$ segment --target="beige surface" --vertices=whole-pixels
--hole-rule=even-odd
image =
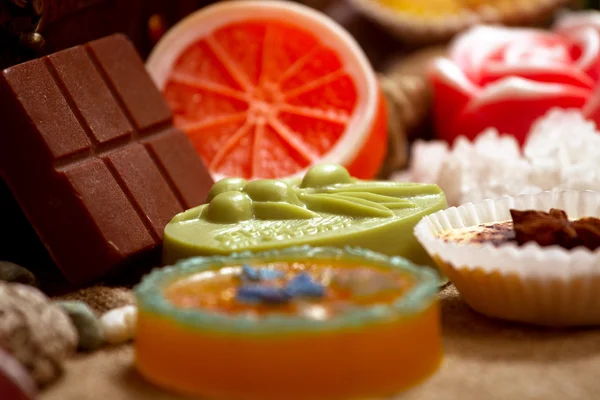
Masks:
[[[559,331],[530,328],[493,321],[474,313],[463,304],[453,288],[449,287],[442,292],[443,322],[446,351],[446,358],[441,369],[434,377],[418,388],[400,397],[403,400],[543,400],[594,400],[600,398],[600,330]],[[133,353],[130,345],[108,349],[86,356],[79,356],[68,362],[64,378],[40,396],[40,400],[130,400],[134,399],[169,400],[181,398],[157,389],[146,383],[132,368]]]

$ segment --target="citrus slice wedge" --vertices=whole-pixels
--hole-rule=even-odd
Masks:
[[[289,2],[269,1],[236,1],[220,3],[203,9],[189,16],[169,31],[157,45],[147,61],[147,68],[174,112],[175,124],[186,132],[215,179],[234,176],[247,179],[274,178],[301,175],[313,164],[322,162],[343,164],[356,177],[367,179],[374,177],[382,164],[387,148],[387,121],[385,101],[379,89],[375,74],[360,47],[344,29],[328,17],[307,7]]]

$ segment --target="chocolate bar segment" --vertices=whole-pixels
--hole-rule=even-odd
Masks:
[[[164,134],[146,138],[143,141],[147,149],[168,182],[174,187],[176,182],[182,187],[186,187],[186,191],[181,191],[175,190],[176,194],[179,194],[178,198],[182,204],[201,204],[205,202],[207,195],[207,185],[197,183],[197,176],[206,176],[205,167],[201,162],[199,164],[197,154],[193,146],[186,136],[182,136],[177,128],[169,128]]]
[[[66,98],[73,102],[72,110],[83,120],[82,126],[89,131],[89,135],[92,141],[101,144],[122,137],[128,137],[132,132],[132,128],[124,113],[117,104],[99,72],[96,71],[93,63],[83,46],[66,50],[47,57],[47,68],[55,77],[55,82],[59,82],[61,88]]]
[[[128,146],[108,154],[104,157],[104,161],[111,171],[136,209],[141,211],[142,221],[146,221],[148,230],[155,240],[161,238],[165,226],[169,223],[173,216],[179,212],[184,203],[179,201],[176,195],[177,191],[171,189],[161,174],[160,168],[156,165],[146,150],[141,144]],[[148,193],[162,193],[162,196],[149,196]]]
[[[132,58],[131,54],[136,54],[132,44],[128,41],[123,42],[120,46],[114,46],[112,41],[101,41],[91,42],[88,47],[91,57],[97,64],[118,100],[127,111],[136,128],[143,134],[145,129],[154,126],[171,119],[171,112],[159,91],[149,92],[145,89],[154,85],[150,77],[146,72],[144,64],[138,56]]]
[[[10,86],[2,91],[3,98],[7,95],[15,97],[20,104],[20,109],[14,111],[20,115],[3,112],[4,118],[12,129],[6,129],[6,133],[2,135],[2,140],[9,140],[9,135],[14,137],[21,134],[21,128],[10,123],[12,119],[19,118],[23,124],[31,123],[36,125],[36,130],[40,137],[35,141],[40,141],[48,150],[46,157],[57,159],[78,153],[89,151],[90,145],[89,139],[73,113],[51,74],[45,66],[44,60],[39,59],[5,70],[2,77]],[[9,144],[3,143],[2,147],[4,151],[8,150]],[[3,103],[3,108],[13,109],[12,105],[7,105]],[[9,90],[13,93],[4,93]]]
[[[95,247],[103,247],[107,254],[105,263],[111,264],[112,259],[117,260],[137,251],[151,248],[156,242],[156,236],[145,226],[143,218],[135,207],[131,203],[124,191],[125,187],[116,180],[111,170],[101,159],[91,159],[63,168],[61,172],[67,180],[69,188],[79,198],[72,202],[74,207],[81,210],[78,214],[87,214],[84,221],[65,221],[62,227],[62,236],[68,236],[73,227],[85,223],[87,232],[97,230],[101,237]],[[67,257],[69,253],[65,253],[63,257]],[[105,245],[102,239],[107,240]]]
[[[122,34],[109,37],[6,69],[0,77],[0,113],[6,125],[0,140],[0,173],[59,267],[71,283],[82,284],[96,279],[132,261],[150,253],[161,245],[164,227],[175,214],[204,202],[212,179],[183,132],[173,128],[171,113],[144,69],[143,64],[130,42]]]

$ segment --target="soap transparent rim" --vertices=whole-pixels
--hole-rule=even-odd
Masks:
[[[468,203],[431,214],[423,218],[414,228],[414,235],[431,257],[436,257],[456,269],[481,270],[489,273],[498,272],[505,274],[517,274],[521,276],[568,279],[574,279],[580,276],[600,275],[600,249],[592,250],[583,247],[579,247],[569,250],[556,245],[543,247],[534,242],[520,246],[513,242],[508,242],[497,246],[491,243],[461,243],[444,241],[437,235],[449,230],[475,226],[481,224],[511,220],[509,209],[549,211],[551,207],[565,210],[569,218],[595,217],[600,219],[600,192],[588,190],[551,190],[536,193],[490,199],[478,202]]]
[[[336,331],[346,329],[358,328],[401,318],[410,318],[427,309],[436,299],[439,288],[439,276],[434,269],[424,266],[418,266],[399,256],[392,257],[357,247],[347,247],[343,249],[330,247],[314,247],[306,245],[262,252],[240,252],[225,256],[195,257],[179,261],[175,265],[153,270],[134,289],[140,312],[154,315],[161,318],[168,318],[177,324],[190,328],[223,333],[270,334]],[[207,312],[195,309],[182,309],[168,302],[162,294],[161,288],[176,280],[192,274],[217,267],[256,261],[292,261],[295,260],[345,260],[360,261],[400,270],[411,275],[415,280],[414,286],[390,304],[372,306],[353,310],[345,314],[325,320],[312,320],[295,316],[271,315],[258,320],[244,316],[232,316]]]

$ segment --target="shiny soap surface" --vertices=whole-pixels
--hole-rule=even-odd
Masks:
[[[401,257],[389,257],[363,249],[302,246],[258,253],[246,252],[225,256],[197,257],[184,260],[173,266],[154,270],[135,290],[139,309],[135,345],[137,370],[147,379],[157,385],[183,394],[213,399],[268,400],[335,400],[366,398],[384,398],[418,384],[439,368],[443,353],[437,292],[439,281],[433,269],[417,267]],[[268,297],[256,301],[257,297],[238,297],[243,288],[265,286],[289,289],[302,277],[304,290],[297,290],[290,298]]]
[[[303,178],[293,178],[281,180],[258,180],[249,182],[239,178],[227,178],[214,184],[207,199],[208,203],[191,209],[177,215],[165,228],[164,243],[164,263],[171,264],[190,256],[225,255],[235,251],[261,251],[302,245],[343,247],[356,246],[386,254],[403,256],[416,263],[432,265],[431,261],[417,242],[412,233],[414,226],[423,216],[446,207],[445,197],[438,185],[359,180],[352,177],[344,167],[333,164],[320,164],[309,169]]]
[[[378,304],[390,304],[414,285],[414,278],[397,271],[389,271],[376,266],[370,266],[358,263],[346,263],[300,262],[273,262],[250,267],[258,271],[267,271],[280,274],[273,278],[254,282],[247,282],[244,278],[243,265],[235,265],[196,273],[175,282],[165,289],[164,295],[174,305],[184,308],[196,308],[226,314],[241,314],[258,318],[271,314],[298,315],[308,319],[318,320],[331,318],[358,307],[369,307]],[[264,302],[245,302],[236,297],[236,292],[241,288],[249,286],[260,286],[272,288],[284,288],[286,284],[305,272],[316,284],[325,288],[324,295],[320,297],[296,297],[280,304],[271,304]]]

